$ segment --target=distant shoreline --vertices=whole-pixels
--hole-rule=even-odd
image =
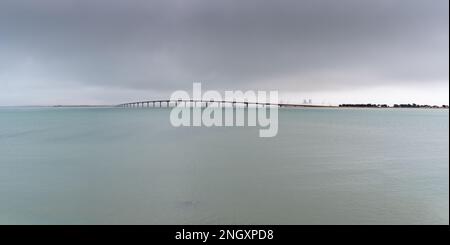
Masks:
[[[294,104],[290,105],[286,104],[282,104],[281,108],[319,108],[342,109],[400,109],[443,109],[447,110],[450,108],[447,106],[431,106],[427,105],[413,106],[405,106],[399,105],[389,106],[369,105],[371,104],[366,105],[362,104],[361,105],[357,104],[352,104],[330,105],[304,105]],[[2,108],[116,108],[116,105],[21,105],[17,106],[0,106],[0,110]],[[168,108],[167,106],[162,108]]]
[[[0,106],[0,108],[88,108],[107,107],[115,107],[115,105],[18,105],[16,106]]]
[[[380,109],[387,108],[396,108],[394,109],[400,108],[404,108],[411,109],[409,108],[416,109],[449,109],[448,105],[437,106],[439,105],[423,105],[412,103],[414,104],[395,104],[392,106],[390,106],[386,104],[343,104],[339,105],[339,107],[344,108],[382,108]]]

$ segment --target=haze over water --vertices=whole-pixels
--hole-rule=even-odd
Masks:
[[[171,127],[169,120],[170,109],[76,108],[2,108],[0,112],[0,224],[445,224],[449,225],[449,110],[390,109],[279,109],[279,134],[273,138],[258,138],[258,127]]]

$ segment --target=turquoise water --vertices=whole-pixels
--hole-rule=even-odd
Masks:
[[[279,111],[279,132],[275,138],[259,138],[257,127],[190,127],[174,128],[169,124],[169,109],[73,108],[2,108],[0,112],[0,224],[449,224],[449,110],[355,109],[283,109]]]

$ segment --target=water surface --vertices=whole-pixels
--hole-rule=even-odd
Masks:
[[[77,108],[2,108],[0,112],[0,224],[445,224],[449,225],[449,110],[357,109],[282,109],[279,113],[279,134],[273,138],[258,138],[258,128],[252,127],[174,128],[169,124],[169,109]]]

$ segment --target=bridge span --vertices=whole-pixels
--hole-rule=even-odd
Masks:
[[[117,107],[129,108],[160,107],[175,107],[179,105],[186,107],[196,107],[200,104],[200,107],[207,107],[214,104],[220,107],[230,106],[235,107],[238,105],[244,106],[246,109],[250,105],[254,106],[271,107],[275,106],[278,107],[324,107],[322,106],[297,104],[279,103],[260,102],[238,101],[216,100],[154,100],[150,100],[146,101],[141,101],[125,103],[117,105]]]

